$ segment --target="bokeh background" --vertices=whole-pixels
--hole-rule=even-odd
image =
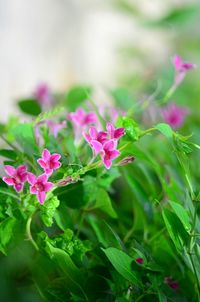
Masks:
[[[107,101],[104,95],[106,89],[112,87],[127,87],[134,91],[136,98],[141,98],[143,94],[151,94],[158,87],[162,90],[162,81],[171,71],[170,60],[174,53],[180,54],[184,59],[194,62],[200,66],[200,5],[198,0],[105,0],[27,0],[0,0],[0,39],[1,43],[0,52],[0,117],[1,121],[6,121],[9,115],[17,113],[16,99],[29,95],[34,89],[38,82],[43,81],[47,82],[53,90],[63,91],[75,83],[88,83],[94,85],[99,99],[103,102]],[[184,87],[178,101],[182,103],[188,102],[199,108],[199,72],[197,68],[185,81]]]

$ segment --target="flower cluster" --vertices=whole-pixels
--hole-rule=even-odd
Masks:
[[[109,170],[112,164],[112,161],[120,155],[120,153],[117,149],[118,141],[125,133],[125,129],[123,128],[115,128],[111,123],[107,123],[106,128],[107,131],[99,131],[95,128],[97,127],[92,127],[89,129],[89,133],[82,132],[85,139],[91,147],[92,148],[94,157],[95,157],[99,154],[100,154],[102,161],[104,165]]]
[[[9,165],[5,165],[4,169],[8,176],[3,177],[3,180],[7,185],[15,187],[14,188],[17,192],[21,192],[23,188],[26,181],[30,184],[30,194],[36,194],[40,204],[44,204],[46,196],[46,192],[50,191],[53,187],[53,183],[48,181],[49,176],[53,173],[54,170],[58,169],[62,165],[59,161],[61,155],[56,153],[52,154],[45,148],[42,154],[42,158],[37,160],[38,164],[44,169],[44,173],[38,177],[32,173],[27,171],[27,167],[24,165],[22,165],[15,169],[15,168]]]

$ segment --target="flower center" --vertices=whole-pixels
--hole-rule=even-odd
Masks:
[[[44,187],[42,183],[36,183],[35,185],[35,189],[40,192],[44,191]]]

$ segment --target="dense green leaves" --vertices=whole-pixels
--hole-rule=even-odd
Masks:
[[[16,219],[10,217],[0,223],[0,251],[5,254],[7,253],[7,246],[11,240],[14,232],[15,230]]]

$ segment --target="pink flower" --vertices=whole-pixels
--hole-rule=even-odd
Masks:
[[[9,165],[6,165],[4,168],[5,172],[10,176],[8,177],[3,177],[3,180],[7,185],[12,186],[13,186],[16,191],[19,192],[23,189],[24,183],[26,182],[27,178],[27,167],[24,165],[22,165],[15,169],[15,168]]]
[[[196,65],[188,62],[184,62],[180,56],[176,55],[175,55],[172,61],[173,65],[174,65],[176,74],[175,75],[175,85],[178,86],[183,80],[187,72],[192,69],[196,68]]]
[[[59,131],[66,127],[66,121],[64,121],[57,123],[52,120],[47,120],[46,123],[49,128],[49,133],[52,134],[56,139],[58,135],[58,133]]]
[[[169,124],[170,126],[174,128],[178,128],[181,127],[184,121],[186,116],[189,112],[187,108],[185,107],[179,107],[174,103],[172,103],[167,106],[161,109],[161,113],[165,122]]]
[[[87,113],[81,108],[79,108],[75,111],[77,112],[72,112],[68,114],[68,119],[72,122],[73,122],[75,126],[80,127],[84,127],[91,124],[95,124],[97,122],[97,118],[95,113],[93,112]]]
[[[103,146],[103,145],[107,140],[107,132],[101,131],[97,131],[96,127],[91,127],[89,130],[89,134],[88,134],[84,132],[83,131],[83,135],[86,140],[90,145],[94,151],[94,152],[96,155],[102,150]]]
[[[48,176],[47,174],[43,174],[37,177],[33,174],[32,173],[28,173],[27,179],[29,183],[30,185],[31,183],[30,192],[32,194],[36,194],[39,202],[41,203],[39,204],[44,204],[46,196],[46,194],[45,193],[51,190],[53,186],[53,183],[46,181],[48,180]]]
[[[106,128],[110,139],[118,140],[119,139],[124,135],[125,135],[125,129],[123,128],[115,128],[111,123],[107,123],[107,124]]]
[[[115,149],[115,142],[113,140],[109,140],[103,145],[103,149],[100,153],[104,166],[109,170],[112,164],[112,160],[116,158],[120,155],[120,153],[119,151]]]
[[[52,101],[52,96],[49,86],[45,83],[40,83],[36,88],[33,94],[36,99],[37,99],[40,104],[46,106],[46,105],[50,105]]]
[[[59,161],[59,160],[61,157],[61,155],[56,153],[52,154],[46,149],[45,148],[42,154],[42,158],[38,159],[37,161],[40,166],[44,169],[45,173],[50,174],[55,170],[59,168],[60,168],[61,164]]]

